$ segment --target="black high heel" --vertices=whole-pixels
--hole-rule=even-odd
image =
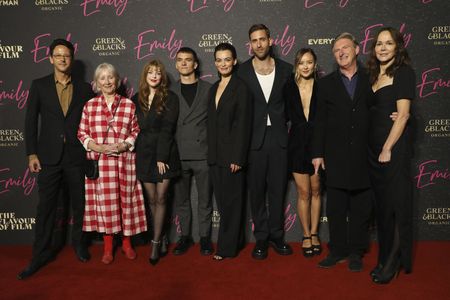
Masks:
[[[392,269],[393,270],[386,271],[383,267],[377,274],[376,272],[372,278],[372,281],[377,284],[386,284],[390,283],[393,279],[398,277],[400,269],[400,261],[397,261]]]
[[[156,241],[152,240],[151,242],[152,246],[151,255],[149,259],[150,264],[155,265],[159,262],[160,258],[160,251],[161,241]]]
[[[373,269],[371,270],[370,275],[372,277],[373,277],[379,273],[380,273],[383,267],[384,266],[380,264],[376,264],[378,265]]]
[[[320,243],[320,239],[318,233],[314,233],[316,234],[311,234],[311,237],[316,237],[319,242],[319,244],[317,245],[312,244],[313,253],[316,255],[320,255],[322,252],[322,247]]]
[[[168,253],[168,240],[166,236],[167,235],[164,235],[161,240],[160,255],[161,258],[166,256]]]
[[[303,247],[302,245],[303,256],[307,258],[314,256],[313,246],[307,247]],[[307,237],[303,236],[302,241],[303,242],[305,240],[312,240],[311,236]]]

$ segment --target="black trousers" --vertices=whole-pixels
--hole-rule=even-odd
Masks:
[[[245,173],[241,170],[235,173],[231,173],[230,167],[221,167],[213,164],[210,168],[210,177],[212,181],[215,198],[220,215],[220,225],[218,234],[217,249],[216,254],[225,257],[236,257],[242,245],[243,231],[242,217],[244,209]]]
[[[182,170],[181,176],[175,183],[175,210],[179,217],[181,229],[181,235],[186,236],[191,236],[192,216],[191,193],[191,184],[192,178],[194,176],[198,195],[197,211],[199,230],[199,236],[209,238],[211,234],[212,212],[212,207],[211,190],[209,176],[209,169],[206,160],[181,160]]]
[[[65,149],[59,164],[53,165],[41,165],[42,169],[38,176],[39,200],[36,213],[35,236],[33,247],[33,254],[32,261],[37,263],[42,262],[46,262],[52,258],[55,254],[52,245],[52,236],[56,225],[55,220],[60,193],[60,189],[65,181],[64,185],[68,190],[66,194],[69,196],[73,219],[72,230],[72,245],[75,247],[84,242],[82,230],[85,200],[84,185],[85,180],[84,173],[84,165],[79,162],[75,163],[71,161]]]
[[[371,190],[370,188],[365,189],[351,190],[337,188],[327,186],[327,193],[326,212],[328,220],[330,240],[329,243],[330,251],[333,255],[340,256],[345,256],[352,254],[363,255],[367,248],[369,238],[368,231],[369,221],[371,216],[373,204]]]
[[[268,126],[262,147],[256,151],[254,150],[250,151],[249,164],[248,180],[252,218],[254,225],[254,235],[256,240],[266,240],[270,238],[275,239],[282,238],[284,234],[284,204],[287,181],[287,149],[280,146],[276,136]],[[267,190],[268,205],[266,205],[266,192]]]

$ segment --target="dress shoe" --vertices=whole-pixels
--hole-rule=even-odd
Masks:
[[[337,263],[341,263],[345,261],[346,257],[344,256],[337,256],[330,253],[327,257],[318,263],[318,267],[323,268],[329,268],[334,267]]]
[[[200,251],[201,255],[206,255],[204,256],[210,255],[213,253],[213,249],[212,244],[210,238],[206,237],[201,237],[200,240]]]
[[[282,238],[277,238],[279,239],[271,239],[269,242],[273,249],[280,255],[289,255],[293,254],[293,252],[291,246],[285,242]]]
[[[392,262],[386,266],[384,267],[372,277],[372,281],[377,284],[387,284],[391,282],[394,279],[398,277],[401,266],[400,260],[398,258],[396,261]]]
[[[173,254],[176,255],[181,255],[187,252],[189,248],[193,245],[193,241],[191,237],[187,236],[181,236],[181,237],[173,251]]]
[[[348,269],[353,272],[358,272],[362,271],[363,267],[362,259],[360,255],[356,254],[351,254],[348,259]]]
[[[79,261],[84,262],[82,263],[89,261],[91,257],[89,252],[87,246],[81,245],[77,245],[79,246],[75,246],[74,249],[76,255]]]
[[[136,259],[136,253],[133,248],[131,244],[131,240],[129,236],[124,236],[122,239],[122,251],[128,259],[132,260]]]
[[[378,264],[375,268],[371,270],[370,275],[372,277],[373,277],[381,271],[383,267],[381,264]]]
[[[26,268],[19,273],[18,272],[17,279],[19,280],[23,280],[28,278],[38,271],[43,265],[42,264],[30,263]]]
[[[252,252],[252,257],[255,259],[262,260],[266,258],[267,258],[268,252],[268,242],[264,240],[258,240],[257,239],[256,244]]]

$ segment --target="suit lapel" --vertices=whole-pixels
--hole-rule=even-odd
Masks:
[[[200,97],[199,97],[203,87],[201,81],[199,80],[198,79],[197,84],[196,94],[195,96],[192,104],[190,108],[188,105],[188,111],[186,115],[186,118],[190,116],[191,114],[199,104],[200,102]],[[186,102],[185,100],[184,102]]]
[[[230,101],[231,96],[232,96],[236,81],[234,76],[238,76],[234,74],[231,78],[230,81],[225,88],[219,100],[219,101],[216,111],[217,109],[217,113],[220,113],[220,111],[224,105],[226,105],[227,102]],[[217,93],[217,88],[216,91]],[[215,93],[214,96],[215,98]]]
[[[256,98],[265,103],[266,103],[265,97],[262,89],[256,74],[256,72],[252,64],[252,61],[250,61],[249,76],[248,76],[250,83],[253,87],[252,90],[257,92]]]
[[[351,104],[353,101],[348,93],[342,80],[340,72],[337,70],[335,73],[335,80],[337,88],[337,92],[345,98],[348,104]],[[339,98],[341,98],[340,96]]]
[[[358,68],[358,78],[357,85],[355,91],[354,97],[353,99],[354,105],[356,105],[360,98],[361,94],[363,91],[363,84],[365,79],[365,75],[363,74],[363,70],[360,68]]]
[[[282,83],[280,79],[280,75],[282,71],[276,59],[274,59],[275,61],[275,75],[274,80],[269,98],[268,103],[270,102],[273,96],[274,91],[275,91],[282,88],[281,85]]]
[[[72,93],[72,97],[67,113],[66,112],[66,117],[70,114],[73,109],[78,103],[76,103],[79,99],[79,93],[80,91],[78,82],[75,80],[72,81],[73,88]],[[90,99],[82,99],[86,101]]]

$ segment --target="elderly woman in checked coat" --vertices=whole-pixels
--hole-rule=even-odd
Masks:
[[[130,243],[130,236],[147,230],[144,201],[141,187],[136,178],[134,144],[140,130],[137,121],[135,113],[135,106],[132,101],[117,94],[116,91],[119,85],[119,77],[114,67],[104,62],[97,67],[94,77],[94,89],[101,95],[88,101],[84,108],[77,136],[87,151],[87,158],[91,160],[98,160],[99,168],[99,177],[95,179],[85,178],[86,199],[83,231],[95,231],[103,233],[104,245],[103,263],[110,264],[113,260],[113,235],[122,231],[122,249],[128,259],[136,259],[136,254]]]

